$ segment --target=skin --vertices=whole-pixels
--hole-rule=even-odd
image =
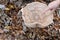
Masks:
[[[45,9],[43,13],[44,13],[50,10],[53,11],[54,11],[58,8],[60,4],[60,0],[56,0],[50,3],[49,4],[47,8]]]

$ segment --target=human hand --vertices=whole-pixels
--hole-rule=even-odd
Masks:
[[[54,1],[50,3],[49,3],[48,7],[42,12],[45,13],[50,10],[51,11],[55,11],[59,6],[59,2],[58,1]]]

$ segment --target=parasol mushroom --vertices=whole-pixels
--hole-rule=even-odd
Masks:
[[[33,2],[28,4],[23,8],[21,9],[22,13],[22,17],[26,26],[28,27],[35,28],[33,27],[38,27],[42,28],[46,27],[50,24],[53,23],[53,11],[50,11],[50,10],[47,12],[43,14],[43,12],[48,6],[46,4],[38,2]]]

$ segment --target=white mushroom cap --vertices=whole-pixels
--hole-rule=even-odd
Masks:
[[[53,12],[49,10],[49,11],[44,14],[43,15],[43,11],[47,8],[47,5],[39,2],[33,2],[28,4],[23,8],[22,8],[21,12],[22,10],[22,17],[26,26],[29,27],[33,27],[31,28],[38,27],[43,28],[47,26],[52,23],[53,23]]]

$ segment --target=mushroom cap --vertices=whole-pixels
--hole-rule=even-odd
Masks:
[[[43,12],[48,6],[46,4],[38,2],[33,2],[28,4],[23,8],[21,9],[22,13],[22,17],[26,26],[29,27],[33,27],[31,28],[38,27],[43,28],[47,26],[52,23],[53,23],[53,12],[51,11],[50,10],[43,14]]]

